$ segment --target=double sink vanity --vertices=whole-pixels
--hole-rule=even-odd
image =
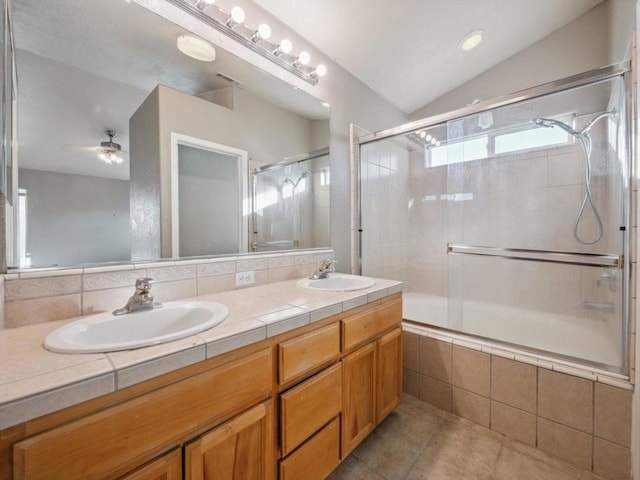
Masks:
[[[138,480],[213,479],[323,479],[400,403],[402,390],[401,282],[331,274],[328,278],[285,281],[199,297],[109,318],[114,323],[94,318],[104,314],[0,331],[0,360],[21,369],[23,378],[16,378],[0,398],[0,479],[68,479],[93,478]],[[131,336],[141,342],[167,333],[167,328],[184,332],[183,338],[131,350],[96,353],[132,347]],[[64,342],[48,348],[76,349],[94,353],[52,353],[42,348],[44,338],[53,345],[59,333]],[[39,387],[31,378],[57,377],[57,386]],[[83,386],[99,379],[104,388],[89,392]],[[112,346],[96,345],[95,338],[112,341]],[[98,326],[98,336],[91,334],[91,320]],[[165,326],[154,331],[154,318]],[[126,343],[125,347],[112,347],[118,341]],[[19,356],[18,348],[25,350],[22,361]],[[92,373],[90,366],[102,365]]]

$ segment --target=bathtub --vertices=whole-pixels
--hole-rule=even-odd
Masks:
[[[610,330],[610,326],[606,321],[565,315],[560,315],[514,307],[469,300],[458,302],[445,297],[407,291],[403,296],[403,318],[408,321],[447,329],[510,344],[549,353],[577,361],[585,361],[605,366],[620,368],[623,363],[620,348],[621,337]]]

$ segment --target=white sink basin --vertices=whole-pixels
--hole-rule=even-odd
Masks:
[[[228,308],[221,304],[210,302],[171,302],[152,310],[148,310],[116,316],[109,312],[89,316],[65,325],[50,333],[43,342],[46,349],[61,353],[92,353],[124,350],[163,343],[183,338],[213,327],[223,322],[229,314]]]
[[[305,288],[322,291],[354,291],[369,288],[375,285],[375,279],[367,277],[337,273],[330,273],[327,278],[314,280],[309,278],[303,279],[298,282],[298,286]]]

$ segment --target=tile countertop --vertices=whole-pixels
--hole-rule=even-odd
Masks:
[[[101,354],[61,354],[48,351],[42,345],[47,334],[62,325],[78,318],[37,324],[19,328],[0,330],[0,430],[84,401],[95,398],[180,368],[314,322],[401,291],[403,283],[389,280],[378,279],[372,288],[349,292],[324,292],[305,289],[297,286],[298,279],[191,298],[196,300],[217,302],[229,307],[229,316],[222,324],[193,336],[163,344],[131,350]]]

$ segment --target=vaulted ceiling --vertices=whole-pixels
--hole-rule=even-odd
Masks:
[[[575,19],[603,1],[600,0],[437,0],[253,0],[260,6],[281,20],[308,41],[393,104],[409,114],[536,42]],[[476,49],[466,52],[459,50],[457,45],[465,35],[475,29],[485,30],[484,40]]]

